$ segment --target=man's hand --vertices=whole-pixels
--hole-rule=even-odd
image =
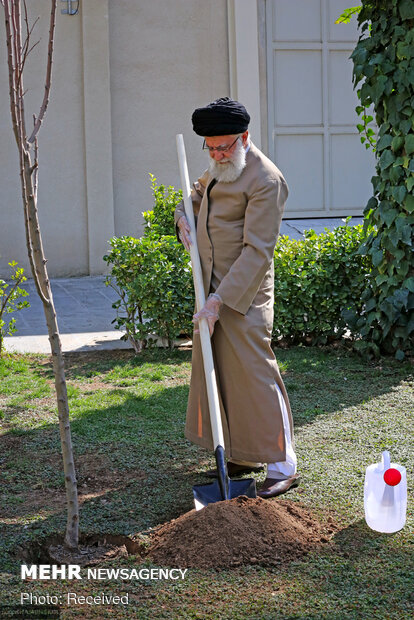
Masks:
[[[203,308],[199,312],[194,315],[193,319],[193,323],[197,324],[200,318],[207,318],[210,334],[212,336],[214,329],[215,324],[219,317],[220,310],[223,303],[219,295],[211,294],[208,298]],[[199,333],[198,328],[194,333]]]
[[[191,229],[186,216],[181,216],[177,223],[179,231],[179,237],[186,250],[189,251],[190,249],[190,245],[192,244],[190,235]]]

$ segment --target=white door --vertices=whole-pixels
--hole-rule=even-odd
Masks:
[[[290,188],[290,193],[285,214],[292,218],[309,217],[335,217],[361,214],[372,192],[371,178],[375,173],[375,159],[373,153],[361,144],[356,125],[360,121],[355,111],[358,100],[352,85],[352,62],[349,58],[358,38],[356,17],[348,24],[335,24],[336,18],[351,4],[345,0],[266,0],[266,15],[269,155],[283,172]]]

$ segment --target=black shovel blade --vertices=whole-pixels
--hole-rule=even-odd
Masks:
[[[197,485],[193,486],[193,491],[196,510],[198,510],[206,506],[211,503],[219,502],[228,499],[232,499],[241,496],[246,496],[250,498],[256,498],[256,483],[255,479],[248,479],[234,480],[228,479],[228,497],[224,497],[218,479],[217,479],[212,483],[201,485]]]

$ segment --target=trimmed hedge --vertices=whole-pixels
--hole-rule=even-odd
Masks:
[[[290,343],[323,344],[342,337],[349,327],[345,319],[346,313],[350,308],[361,308],[361,294],[366,285],[367,259],[358,253],[358,249],[364,238],[363,225],[353,226],[345,225],[318,235],[312,230],[305,231],[305,239],[295,240],[284,236],[279,239],[275,251],[275,310],[273,336],[275,340],[282,339]]]
[[[119,238],[114,237],[110,240],[111,250],[103,259],[111,266],[111,273],[105,284],[112,286],[120,297],[112,306],[118,313],[113,322],[116,328],[125,331],[124,340],[129,340],[137,352],[153,343],[155,334],[164,339],[171,349],[174,345],[174,340],[182,333],[190,335],[192,331],[192,319],[194,308],[194,297],[189,256],[173,236],[164,236],[159,239],[143,237],[139,239],[124,236]]]
[[[192,334],[192,317],[195,305],[189,255],[175,237],[173,215],[175,207],[181,198],[181,192],[175,191],[173,187],[157,186],[156,179],[152,175],[152,186],[155,204],[154,211],[144,212],[146,226],[143,238],[115,237],[110,240],[111,250],[104,258],[112,270],[106,282],[118,292],[119,298],[113,305],[117,312],[114,322],[116,328],[126,331],[124,339],[129,339],[137,352],[151,344],[155,334],[163,338],[170,348],[178,336]],[[366,286],[370,262],[357,251],[364,239],[363,227],[345,225],[318,235],[312,230],[306,232],[303,240],[297,240],[281,237],[277,244],[274,257],[275,271],[275,306],[273,340],[291,343],[322,344],[341,338],[350,326],[346,320],[351,311],[362,311],[361,295]]]

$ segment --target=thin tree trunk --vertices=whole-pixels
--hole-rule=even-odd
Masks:
[[[26,194],[26,205],[28,234],[31,240],[35,273],[34,277],[43,295],[41,295],[48,331],[49,340],[51,349],[58,409],[59,425],[65,480],[66,495],[68,504],[67,524],[65,539],[65,544],[72,549],[78,547],[79,529],[79,515],[77,487],[69,418],[69,410],[65,375],[63,354],[51,288],[47,270],[47,262],[45,258],[39,224],[35,191],[33,187],[33,168],[31,164],[29,153],[25,151],[23,155],[24,166],[23,171]]]
[[[57,0],[51,0],[51,9],[45,91],[38,118],[34,117],[34,128],[29,140],[26,133],[24,109],[23,70],[30,49],[30,38],[33,28],[29,30],[26,5],[24,1],[26,28],[26,38],[22,45],[21,11],[20,0],[0,0],[5,12],[6,36],[7,41],[11,113],[13,129],[19,153],[20,165],[20,173],[27,247],[31,269],[37,291],[42,301],[47,325],[52,358],[58,409],[59,427],[62,451],[67,502],[68,506],[65,545],[70,548],[77,548],[79,536],[79,513],[77,487],[71,436],[63,354],[51,288],[47,270],[47,261],[44,254],[37,208],[37,180],[38,158],[37,135],[40,128],[49,102],[56,10]],[[30,147],[34,146],[34,163],[32,163]]]

